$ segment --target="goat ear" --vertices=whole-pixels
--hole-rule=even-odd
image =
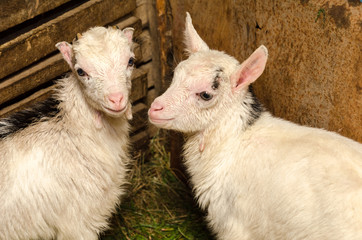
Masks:
[[[262,45],[258,48],[258,49],[254,51],[248,59],[244,61],[236,71],[232,74],[231,79],[232,88],[233,92],[238,92],[238,90],[242,89],[247,86],[248,86],[256,80],[263,72],[264,71],[267,60],[268,55],[268,51],[266,47]]]
[[[134,30],[134,28],[128,27],[122,30],[122,31],[127,38],[130,45],[131,43],[132,45],[132,41]]]
[[[60,42],[55,45],[58,48],[66,62],[68,63],[71,68],[72,69],[73,69],[73,65],[72,61],[73,55],[72,45],[67,42],[63,41],[64,42]]]
[[[202,40],[196,31],[192,23],[192,20],[190,15],[187,11],[186,13],[185,31],[184,33],[185,37],[184,42],[185,40],[186,50],[186,51],[190,54],[200,51],[210,50],[207,44]]]

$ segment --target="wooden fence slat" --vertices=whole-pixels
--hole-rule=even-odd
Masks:
[[[143,98],[147,96],[147,72],[141,69],[136,69],[133,71],[132,78],[132,85],[131,98],[134,102]]]
[[[144,30],[140,35],[138,38],[140,42],[142,54],[142,62],[147,62],[151,60],[152,58],[152,45],[150,33],[148,30]]]
[[[131,136],[130,140],[131,144],[133,147],[133,151],[135,151],[147,148],[147,146],[149,142],[149,137],[146,131],[143,131]]]
[[[5,3],[1,3],[0,14],[0,32],[12,27],[23,22],[43,13],[53,9],[71,0],[51,0],[53,1],[45,0],[32,1],[16,0],[12,0],[10,1],[6,1]]]
[[[53,51],[55,51],[54,43],[64,40],[70,42],[78,32],[82,32],[92,26],[98,25],[102,26],[119,18],[131,12],[135,7],[135,1],[131,0],[92,0],[50,21],[0,46],[0,61],[2,65],[0,69],[0,79],[44,57]]]
[[[134,43],[133,46],[133,51],[135,55],[135,59],[136,63],[135,61],[136,65],[137,65],[141,63],[142,63],[142,54],[141,47],[138,43]]]
[[[38,64],[33,67],[22,72],[5,81],[0,83],[0,104],[2,104],[37,87],[42,84],[46,83],[50,80],[55,78],[66,72],[69,68],[66,62],[62,58],[61,54],[56,54],[58,55],[53,56]]]
[[[138,130],[147,126],[147,107],[146,105],[142,103],[139,103],[132,107],[133,114],[133,118],[131,122],[131,127],[132,125],[131,131],[133,132],[137,132]]]
[[[147,28],[149,24],[149,19],[148,14],[149,16],[149,11],[151,11],[150,2],[147,0],[137,0],[137,7],[134,11],[134,15],[139,18],[141,19],[142,23],[142,28]]]
[[[133,32],[133,37],[135,38],[139,36],[142,32],[142,23],[140,19],[134,16],[132,16],[128,18],[115,24],[119,29],[123,29],[127,27],[131,27],[135,29],[134,34]]]
[[[144,64],[138,68],[145,71],[148,73],[148,89],[155,87],[155,82],[153,78],[153,74],[152,74],[155,69],[153,63],[154,62],[149,62],[145,64]]]
[[[30,107],[35,103],[39,101],[42,101],[50,97],[53,92],[54,86],[50,86],[50,87],[43,89],[24,99],[14,104],[0,110],[0,114],[1,118],[6,117],[17,111]]]

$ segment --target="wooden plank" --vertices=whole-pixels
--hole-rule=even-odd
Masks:
[[[133,114],[133,118],[131,122],[130,121],[132,128],[131,126],[131,131],[134,132],[136,132],[141,129],[146,127],[148,122],[147,114],[147,110],[148,110],[146,105],[142,103],[139,103],[132,107]]]
[[[20,36],[0,46],[0,62],[2,63],[2,67],[0,70],[0,79],[44,57],[55,50],[54,44],[60,41],[71,41],[78,32],[82,32],[95,25],[104,25],[131,12],[135,7],[135,0],[91,0],[51,21]]]
[[[156,89],[153,88],[153,89],[148,90],[146,102],[148,107],[150,107],[155,98],[158,96]]]
[[[133,46],[133,51],[135,55],[136,65],[140,65],[138,64],[142,63],[142,54],[141,47],[138,43],[134,43]]]
[[[149,10],[148,14],[149,22],[149,28],[150,36],[152,43],[152,69],[148,73],[149,77],[149,81],[148,86],[152,86],[156,89],[157,93],[161,93],[162,82],[161,71],[161,65],[165,63],[161,63],[160,58],[161,53],[160,48],[160,41],[161,39],[160,34],[162,33],[159,27],[158,17],[159,13],[156,9],[156,3],[152,0],[146,0],[149,4]],[[169,52],[169,56],[173,56],[173,52]],[[171,31],[167,32],[162,32],[170,35]],[[144,0],[139,0],[142,1]]]
[[[12,27],[23,22],[43,13],[55,8],[71,0],[51,0],[53,1],[45,0],[32,1],[16,0],[12,0],[10,1],[6,1],[5,3],[1,3],[0,14],[0,32]]]
[[[133,38],[135,38],[139,36],[142,32],[142,24],[140,19],[134,16],[132,16],[123,20],[118,23],[114,24],[116,26],[120,29],[123,29],[127,27],[131,27],[135,29],[134,33],[133,34]]]
[[[137,0],[136,3],[137,7],[134,11],[134,15],[139,18],[140,18],[142,22],[142,26],[143,28],[147,28],[149,24],[149,19],[148,15],[151,8],[150,7],[151,3],[147,0]]]
[[[178,32],[174,29],[178,29],[183,35],[184,17],[183,20],[183,25],[179,25],[178,28],[174,28],[174,22],[177,22],[178,18],[174,19],[173,13],[170,5],[170,1],[156,1],[156,20],[158,24],[157,28],[159,33],[158,38],[159,38],[158,47],[160,52],[158,62],[160,66],[160,77],[158,81],[157,88],[158,93],[164,92],[169,86],[169,76],[172,76],[173,70],[173,59],[168,56],[176,54],[178,49],[174,45],[174,34],[168,34],[171,32]],[[170,144],[171,159],[170,162],[171,167],[177,175],[181,179],[185,182],[182,165],[182,149],[183,139],[182,135],[177,133],[174,131],[169,131],[168,140]],[[180,1],[180,5],[184,3]],[[182,11],[183,14],[186,11]],[[183,59],[181,58],[175,58],[178,59]],[[174,5],[178,6],[176,3]],[[179,8],[176,9],[180,10]]]
[[[169,86],[169,76],[172,76],[174,63],[170,61],[170,56],[174,54],[173,39],[174,34],[170,34],[173,30],[173,25],[172,10],[169,4],[165,1],[156,1],[156,17],[159,42],[158,40],[159,57],[158,61],[160,70],[159,76],[160,75],[157,86],[157,91],[160,93],[165,91]],[[178,29],[182,29],[181,27]]]
[[[153,61],[149,62],[140,66],[141,67],[137,68],[145,71],[148,73],[148,89],[153,88],[155,85],[155,80],[154,82],[153,75],[154,77],[153,71],[157,70],[153,63]]]
[[[63,59],[60,53],[51,57],[29,69],[26,70],[10,78],[5,81],[0,83],[0,104],[4,103],[41,85],[59,76],[69,70],[69,67]]]
[[[156,90],[153,88],[154,89],[149,89],[147,95],[146,101],[147,107],[147,112],[148,110],[153,101],[157,96]],[[152,124],[148,124],[148,126],[147,131],[149,136],[151,137],[155,136],[158,132],[159,130],[156,126]],[[146,118],[148,122],[148,115],[146,115]],[[150,73],[147,74],[150,75]]]
[[[133,102],[134,102],[143,98],[147,96],[147,72],[141,69],[136,69],[133,71],[132,78],[132,85],[131,98]]]
[[[149,138],[153,138],[154,137],[160,133],[160,129],[156,127],[156,126],[152,124],[148,124],[148,127],[146,131],[149,137]]]
[[[149,141],[149,137],[146,131],[142,131],[130,137],[131,144],[133,147],[132,149],[135,151],[140,151],[138,150],[145,149],[148,145]]]
[[[147,62],[151,60],[152,58],[152,41],[150,36],[150,32],[148,30],[144,30],[137,39],[140,42],[142,54],[142,62]]]
[[[24,99],[14,104],[0,110],[0,117],[6,117],[19,110],[31,107],[33,105],[37,102],[42,101],[50,97],[53,92],[54,86],[50,86],[50,87],[43,89]]]

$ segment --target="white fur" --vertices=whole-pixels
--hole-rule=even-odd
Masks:
[[[125,113],[131,111],[128,99],[132,66],[128,66],[128,59],[132,57],[131,46],[132,31],[127,29],[128,36],[121,31],[110,28],[97,27],[89,30],[72,45],[64,42],[56,44],[73,71],[69,77],[59,80],[57,84],[57,97],[61,102],[59,106],[60,111],[56,117],[42,120],[1,140],[0,147],[0,239],[83,239],[87,240],[98,239],[98,234],[108,227],[107,221],[119,202],[119,198],[124,192],[122,187],[126,182],[127,165],[130,161],[127,152],[129,125]],[[109,102],[108,97],[111,91],[123,96],[119,103]],[[87,73],[85,77],[76,76],[76,67],[84,68]]]
[[[362,148],[361,144],[332,132],[301,126],[273,117],[266,110],[258,114],[250,105],[255,102],[247,87],[260,76],[264,69],[268,53],[264,46],[260,47],[241,65],[233,58],[224,53],[213,50],[208,50],[197,36],[188,37],[197,33],[192,26],[190,17],[187,13],[185,34],[188,52],[192,53],[188,59],[182,62],[176,67],[173,81],[169,89],[154,101],[149,111],[150,121],[159,127],[181,131],[187,134],[187,139],[184,147],[185,163],[193,184],[195,195],[201,208],[207,210],[207,219],[211,228],[219,239],[227,240],[260,239],[318,239],[353,240],[362,239]],[[219,76],[220,84],[217,89],[212,87],[218,68],[223,70]],[[210,101],[204,101],[199,94],[204,91],[214,95]]]

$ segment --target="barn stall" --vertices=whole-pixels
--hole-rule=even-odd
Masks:
[[[1,5],[0,14],[0,63],[0,116],[5,117],[45,99],[51,94],[54,81],[68,72],[68,67],[54,46],[58,42],[63,40],[71,42],[76,35],[92,26],[104,26],[115,25],[121,28],[129,26],[135,28],[135,39],[136,67],[132,79],[132,96],[134,117],[131,134],[136,162],[128,195],[112,222],[112,229],[104,234],[103,239],[159,239],[168,237],[172,239],[211,239],[203,221],[203,213],[198,211],[189,188],[179,181],[188,182],[181,163],[182,135],[172,132],[162,132],[158,134],[156,129],[147,123],[147,109],[154,98],[165,90],[171,81],[173,68],[185,57],[183,49],[183,35],[185,12],[190,12],[196,30],[211,48],[222,50],[241,61],[262,43],[269,48],[269,58],[265,72],[254,85],[254,90],[263,103],[274,115],[300,124],[328,129],[362,142],[362,80],[361,55],[362,6],[360,0],[342,1],[315,1],[309,0],[276,2],[272,1],[214,1],[200,0],[195,1],[153,0],[110,0],[72,1],[68,0],[42,1],[22,1],[14,0]]]

